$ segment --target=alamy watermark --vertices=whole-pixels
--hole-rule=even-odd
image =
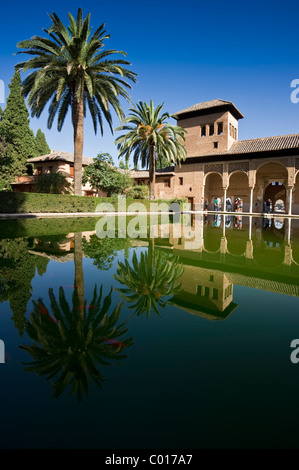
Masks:
[[[290,88],[294,88],[294,89],[291,94],[290,97],[292,103],[297,104],[299,101],[299,79],[293,79],[290,86],[292,87]]]
[[[4,104],[5,102],[5,88],[4,81],[0,79],[0,104]]]
[[[293,364],[297,364],[299,361],[299,339],[293,339],[290,346],[291,348],[295,348],[292,352],[290,356],[290,359]]]
[[[165,202],[152,202],[145,204],[141,202],[133,202],[127,206],[126,198],[120,197],[118,199],[117,209],[113,204],[104,202],[97,206],[96,212],[105,214],[97,221],[95,229],[98,238],[124,238],[128,237],[132,239],[141,238],[169,238],[170,234],[175,239],[180,239],[185,249],[193,249],[200,248],[202,241],[202,230],[203,222],[202,213],[198,212],[194,214],[190,213],[190,203],[183,203],[181,208],[180,204],[176,202],[169,203]]]
[[[5,363],[5,345],[3,341],[4,340],[0,340],[0,364],[3,363]]]

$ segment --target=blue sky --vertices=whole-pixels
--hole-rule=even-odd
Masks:
[[[50,2],[33,1],[29,2],[18,1],[1,3],[0,79],[4,80],[6,96],[8,95],[8,84],[14,72],[14,65],[26,56],[15,56],[17,42],[43,33],[42,28],[51,25],[47,13],[55,12],[67,23],[67,12],[76,14],[78,7],[82,6],[84,15],[91,12],[91,25],[96,27],[104,22],[111,37],[106,43],[106,48],[124,50],[127,54],[127,58],[132,64],[131,69],[138,74],[138,83],[132,86],[131,94],[133,102],[154,100],[155,105],[164,102],[164,110],[173,113],[199,102],[217,98],[233,101],[246,118],[239,122],[239,139],[245,139],[299,132],[299,104],[292,103],[290,97],[292,91],[290,84],[293,79],[299,79],[298,28],[299,1],[263,1],[237,2],[188,0],[182,1],[166,0],[162,2],[114,1],[91,0],[82,2],[54,0]],[[47,110],[40,119],[32,118],[30,124],[33,130],[42,129],[51,148],[73,152],[73,133],[69,115],[61,133],[57,131],[55,122],[51,130],[47,130]],[[87,118],[85,122],[85,137],[84,154],[93,157],[100,151],[109,152],[117,163],[117,150],[114,144],[117,134],[112,136],[108,127],[104,127],[104,136],[94,135],[91,121]],[[120,124],[114,116],[114,128]],[[128,109],[128,104],[124,101],[124,111]]]

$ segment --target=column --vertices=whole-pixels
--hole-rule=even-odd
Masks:
[[[249,217],[249,240],[251,240],[252,234],[252,217]]]
[[[288,215],[292,215],[292,198],[293,188],[292,186],[288,188],[289,192],[289,202]]]
[[[205,195],[205,184],[203,184],[202,187],[202,194],[203,206],[203,210],[205,210],[205,198],[206,200]]]
[[[220,252],[221,254],[225,254],[227,251],[227,240],[225,236],[223,236],[222,238],[221,236],[220,248]]]
[[[226,200],[227,192],[227,188],[223,188],[224,190],[224,198],[223,207],[223,211],[226,212]]]
[[[287,239],[288,244],[290,245],[291,241],[291,223],[292,219],[290,217],[288,220],[288,224]]]
[[[250,207],[249,211],[251,215],[253,211],[253,191],[254,187],[250,187]]]

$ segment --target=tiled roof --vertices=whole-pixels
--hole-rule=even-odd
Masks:
[[[246,140],[237,141],[233,144],[228,153],[232,154],[249,153],[261,152],[295,148],[299,148],[299,134],[292,134],[288,135],[268,137]]]
[[[233,107],[234,109],[237,113],[239,118],[243,118],[244,117],[241,112],[237,109],[233,103],[229,101],[219,99],[215,99],[209,101],[198,103],[175,113],[178,116],[182,114],[192,113],[197,111],[201,111],[217,107],[228,106]]]
[[[239,154],[249,154],[263,152],[270,152],[282,150],[294,149],[298,148],[298,155],[299,153],[299,134],[292,134],[290,135],[278,136],[259,138],[255,139],[243,140],[234,142],[229,150],[218,153],[215,151],[208,152],[203,154],[201,153],[197,153],[193,155],[189,155],[187,159],[193,157],[224,156],[234,155]]]
[[[74,154],[68,152],[62,151],[54,151],[49,154],[37,157],[31,158],[27,160],[28,163],[47,162],[58,160],[59,161],[63,161],[71,163],[74,163]],[[93,163],[93,159],[89,157],[82,157],[82,161],[83,165],[88,165],[92,163]]]

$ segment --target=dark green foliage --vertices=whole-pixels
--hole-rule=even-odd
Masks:
[[[162,156],[158,156],[157,161],[157,169],[162,169],[166,168],[170,166],[170,163],[164,155],[160,155]]]
[[[125,161],[121,160],[119,162],[119,168],[123,170],[128,170],[129,168],[129,166],[128,161],[124,162]]]
[[[0,214],[19,213],[62,213],[87,212],[94,213],[98,205],[102,203],[111,203],[117,212],[118,202],[117,198],[108,198],[92,197],[52,194],[22,193],[12,192],[10,193],[0,192]],[[146,200],[141,201],[149,211],[150,208],[150,201]],[[132,203],[138,202],[135,200],[127,198],[126,203],[127,207]],[[171,204],[173,200],[157,200],[156,203],[165,202]],[[174,201],[183,203],[186,199],[177,199]]]
[[[41,130],[42,129],[38,129],[35,138],[36,156],[41,156],[50,154],[51,151],[47,143],[45,135]]]
[[[155,160],[165,158],[169,164],[178,164],[186,158],[186,150],[182,143],[185,137],[186,130],[178,126],[172,125],[165,121],[172,116],[167,113],[160,114],[164,105],[159,105],[155,108],[152,99],[149,105],[141,101],[132,108],[129,109],[129,116],[124,120],[124,124],[115,130],[120,131],[125,130],[127,132],[116,139],[117,148],[119,149],[119,158],[124,157],[127,162],[132,153],[134,168],[140,160],[142,167],[150,167],[153,163],[152,158]],[[150,150],[154,146],[154,152],[151,157]]]
[[[17,69],[9,86],[10,90],[1,124],[2,145],[1,151],[2,157],[7,159],[5,167],[1,169],[2,176],[4,174],[8,182],[12,182],[16,176],[27,173],[26,162],[28,158],[36,156],[34,133],[29,126],[29,114],[22,93],[22,89],[20,73]]]
[[[31,282],[35,275],[37,269],[40,275],[45,272],[49,259],[38,256],[29,253],[28,248],[28,240],[23,238],[17,239],[6,239],[0,241],[0,302],[9,301],[13,316],[12,318],[15,326],[19,332],[20,336],[23,335],[25,324],[25,316],[27,309],[27,304],[31,297]]]
[[[105,198],[100,198],[79,196],[75,196],[56,194],[21,193],[0,193],[0,213],[43,213],[51,212],[49,213],[78,212],[95,212],[96,206],[102,202],[111,202]]]
[[[21,237],[64,236],[69,233],[88,231],[94,230],[97,221],[97,217],[70,217],[68,218],[60,218],[56,219],[52,218],[43,218],[45,219],[35,218],[16,219],[8,220],[0,220],[0,239],[7,238]]]
[[[148,249],[146,253],[141,252],[139,260],[135,251],[133,254],[132,263],[127,260],[118,263],[117,274],[113,277],[126,287],[117,290],[121,293],[122,298],[129,304],[129,308],[134,310],[137,316],[146,313],[149,317],[152,310],[159,315],[159,308],[164,308],[167,304],[167,296],[174,295],[180,291],[180,286],[177,281],[183,275],[183,265],[179,263],[179,258],[166,254],[159,250],[154,250],[151,240]]]
[[[126,192],[126,196],[130,198],[136,199],[140,199],[140,200],[149,198],[149,187],[146,185],[136,185],[131,188]]]
[[[95,159],[93,164],[87,166],[84,171],[83,179],[82,180],[85,185],[88,181],[93,188],[107,192],[108,196],[124,194],[125,190],[133,185],[133,181],[127,173],[123,173],[117,170],[114,166],[112,156],[108,153],[99,153]]]
[[[71,307],[67,302],[63,288],[59,288],[59,301],[57,301],[52,289],[49,289],[50,309],[46,307],[42,299],[34,302],[34,308],[29,320],[26,324],[26,332],[33,341],[32,345],[20,346],[31,355],[34,361],[26,365],[25,371],[34,372],[39,375],[45,375],[47,380],[51,380],[51,384],[54,390],[53,397],[58,398],[66,388],[70,388],[70,396],[77,395],[78,401],[82,400],[84,394],[88,397],[90,381],[94,381],[100,388],[105,380],[106,380],[98,366],[105,366],[114,365],[128,356],[123,353],[123,349],[133,344],[133,338],[124,338],[128,331],[124,323],[118,324],[121,311],[121,304],[117,305],[110,314],[112,288],[108,296],[103,298],[101,285],[99,296],[95,285],[93,298],[89,306],[85,300],[84,305],[80,305],[78,290],[74,289]]]
[[[59,194],[69,194],[71,189],[71,185],[67,178],[64,174],[60,173],[51,173],[49,174],[44,174],[36,176],[34,182],[34,189],[36,193]]]
[[[122,250],[127,249],[131,246],[130,238],[118,238],[116,233],[115,238],[98,238],[96,234],[91,236],[89,241],[86,241],[83,237],[83,248],[85,255],[94,260],[93,264],[97,266],[101,270],[108,270],[111,268],[113,261],[117,255],[117,252]]]

